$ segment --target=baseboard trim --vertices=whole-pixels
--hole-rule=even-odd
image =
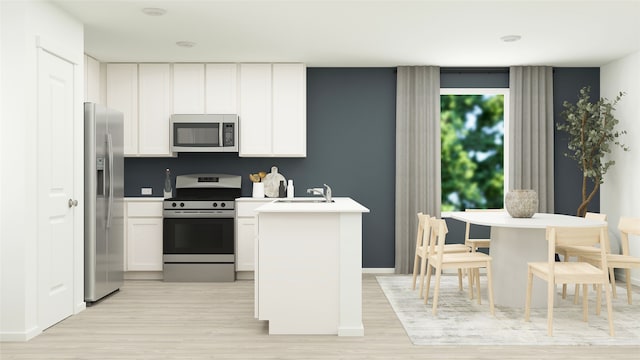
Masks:
[[[26,342],[42,333],[38,326],[36,326],[23,332],[0,332],[0,342]]]
[[[163,271],[128,271],[124,273],[124,279],[127,280],[163,280]]]
[[[394,274],[395,272],[395,268],[362,268],[362,273],[365,274]]]

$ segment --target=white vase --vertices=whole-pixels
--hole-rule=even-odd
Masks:
[[[512,190],[508,192],[505,198],[505,207],[510,216],[514,218],[531,218],[538,209],[538,197],[535,190],[528,189],[526,190]]]
[[[256,183],[253,183],[253,187],[252,196],[254,198],[264,198],[265,195],[264,190],[264,183],[260,182]]]

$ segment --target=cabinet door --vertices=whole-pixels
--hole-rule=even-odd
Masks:
[[[272,151],[271,113],[272,109],[271,93],[271,64],[240,64],[240,109],[239,113],[240,133],[240,147],[239,156],[270,156]]]
[[[162,271],[163,267],[162,256],[162,218],[130,218],[127,219],[127,271]]]
[[[201,114],[205,112],[205,68],[204,64],[173,64],[173,113],[180,114]]]
[[[254,271],[254,249],[255,227],[255,222],[254,218],[238,218],[236,223],[237,225],[237,230],[236,234],[237,238],[236,257],[236,271]]]
[[[101,103],[100,98],[100,65],[99,61],[89,56],[85,55],[85,101],[88,102]]]
[[[273,143],[272,150],[274,156],[301,157],[306,157],[306,69],[304,64],[273,64],[273,100],[272,139]]]
[[[171,113],[171,81],[170,77],[171,73],[169,64],[139,64],[139,155],[163,155],[170,156],[170,131],[169,120]]]
[[[108,106],[124,113],[124,155],[138,155],[138,64],[119,64],[106,64],[106,98]]]
[[[206,64],[206,113],[213,114],[238,114],[237,103],[237,64]]]

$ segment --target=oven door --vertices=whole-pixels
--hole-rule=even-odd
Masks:
[[[163,251],[164,255],[171,254],[234,254],[234,218],[167,218],[166,216],[163,220]]]

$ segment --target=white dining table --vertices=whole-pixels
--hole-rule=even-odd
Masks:
[[[473,212],[452,212],[447,215],[454,219],[473,224],[491,227],[491,243],[489,252],[492,259],[492,268],[495,305],[499,306],[524,308],[525,302],[528,266],[527,262],[546,262],[548,257],[548,246],[545,236],[546,228],[550,226],[564,226],[577,227],[606,225],[605,221],[587,219],[580,217],[557,214],[537,213],[531,218],[513,218],[505,211],[501,212],[489,211],[475,211]],[[532,300],[532,307],[546,307],[547,303],[546,283],[534,277]]]

